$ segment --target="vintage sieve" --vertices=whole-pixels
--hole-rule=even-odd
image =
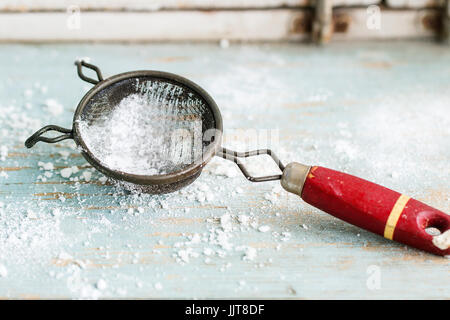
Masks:
[[[387,188],[351,175],[318,166],[309,166],[294,162],[285,167],[271,150],[263,149],[246,152],[236,152],[221,147],[222,137],[222,118],[217,105],[207,92],[190,80],[174,74],[157,71],[135,71],[123,73],[104,79],[99,68],[84,61],[76,61],[78,75],[81,79],[95,85],[86,94],[79,103],[74,115],[72,130],[53,125],[43,127],[26,140],[25,145],[29,149],[39,141],[53,143],[68,139],[73,139],[84,157],[91,165],[104,174],[128,187],[149,193],[166,193],[175,191],[193,182],[200,174],[203,168],[214,155],[218,156],[235,162],[246,178],[252,182],[280,180],[284,189],[300,196],[306,202],[338,218],[385,237],[439,255],[450,255],[450,248],[450,216],[421,202]],[[85,142],[89,139],[80,128],[80,123],[94,123],[116,108],[123,99],[135,94],[142,94],[144,92],[161,106],[163,112],[175,123],[184,124],[195,118],[201,125],[202,136],[208,131],[207,139],[202,138],[200,155],[194,158],[189,162],[160,174],[139,174],[118,170],[108,166],[92,152]],[[257,177],[251,176],[246,168],[238,158],[267,154],[273,159],[281,171],[278,175],[261,176]],[[90,78],[83,74],[83,67],[95,70],[98,80]],[[63,134],[55,137],[44,137],[43,134],[52,130]],[[425,230],[432,227],[439,230],[439,235],[432,236]]]

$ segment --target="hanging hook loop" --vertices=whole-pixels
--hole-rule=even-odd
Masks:
[[[80,78],[85,81],[94,84],[96,84],[104,80],[101,72],[100,70],[97,66],[90,64],[83,60],[78,60],[74,62],[77,67],[77,72]],[[90,69],[95,71],[97,75],[98,80],[93,79],[88,77],[83,74],[82,69],[83,66]]]
[[[54,125],[47,125],[37,131],[25,141],[25,145],[28,149],[29,148],[33,147],[36,143],[40,141],[48,143],[55,143],[66,139],[70,139],[73,138],[73,133],[71,129],[62,128],[62,127]],[[51,138],[40,136],[42,135],[48,131],[52,131],[51,130],[63,133],[62,135]]]

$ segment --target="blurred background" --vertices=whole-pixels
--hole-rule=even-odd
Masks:
[[[99,0],[2,0],[0,4],[0,40],[29,42],[56,41],[216,41],[224,40],[255,41],[312,41],[320,43],[336,40],[420,38],[438,38],[442,40],[448,39],[449,21],[448,0],[242,0]]]

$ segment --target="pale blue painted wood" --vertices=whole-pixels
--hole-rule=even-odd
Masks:
[[[282,192],[278,202],[272,204],[264,198],[278,183],[252,184],[239,175],[229,178],[214,175],[213,167],[224,160],[216,159],[186,192],[193,193],[202,183],[220,186],[213,200],[200,203],[183,195],[153,196],[113,195],[115,188],[98,183],[99,174],[94,174],[91,182],[77,186],[55,173],[45,184],[36,181],[41,173],[37,162],[52,162],[59,168],[87,163],[66,141],[55,145],[39,144],[27,151],[23,146],[24,139],[41,125],[54,124],[70,127],[72,116],[78,102],[91,85],[78,80],[73,62],[78,57],[89,56],[106,76],[135,69],[157,69],[181,74],[203,86],[216,100],[223,114],[225,128],[279,129],[280,143],[273,148],[284,162],[297,161],[331,167],[361,176],[415,197],[444,211],[449,212],[450,106],[450,51],[433,43],[341,43],[322,48],[292,44],[234,45],[227,49],[205,44],[99,45],[2,45],[0,52],[0,145],[8,146],[8,155],[0,166],[9,178],[0,177],[0,201],[5,205],[0,210],[0,264],[7,268],[8,275],[0,278],[0,296],[10,298],[73,298],[96,297],[167,298],[450,298],[449,260],[410,249],[344,223],[305,204],[295,196]],[[225,258],[214,257],[206,264],[204,254],[183,265],[174,258],[177,242],[187,241],[187,234],[208,233],[210,228],[219,226],[217,220],[205,221],[228,212],[233,214],[252,213],[275,232],[289,231],[292,237],[286,242],[279,241],[271,232],[233,231],[232,244],[259,248],[255,261],[242,261],[242,252],[229,252]],[[372,264],[380,269],[381,289],[371,291],[366,284]],[[44,101],[51,97],[64,105],[64,112],[56,117],[45,112]],[[15,125],[26,124],[26,128],[10,128],[11,112],[19,116],[23,114],[36,120],[14,121]],[[127,213],[128,208],[140,206],[146,211],[137,216]],[[94,285],[103,278],[108,286],[97,292]],[[202,243],[191,246],[199,252],[212,245]],[[68,160],[62,160],[58,150],[71,152]],[[58,219],[50,213],[60,207],[62,214]],[[46,93],[41,92],[35,83],[48,87]],[[27,218],[27,210],[32,210],[37,218]],[[58,194],[66,194],[65,203],[56,198]],[[231,194],[238,186],[244,189],[243,193]],[[23,93],[31,87],[33,95],[28,97]],[[161,200],[168,208],[159,207]]]

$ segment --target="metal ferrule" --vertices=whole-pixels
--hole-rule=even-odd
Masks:
[[[292,162],[287,165],[283,171],[281,179],[281,184],[283,188],[289,192],[296,194],[301,196],[303,188],[305,182],[311,167],[300,163]]]

